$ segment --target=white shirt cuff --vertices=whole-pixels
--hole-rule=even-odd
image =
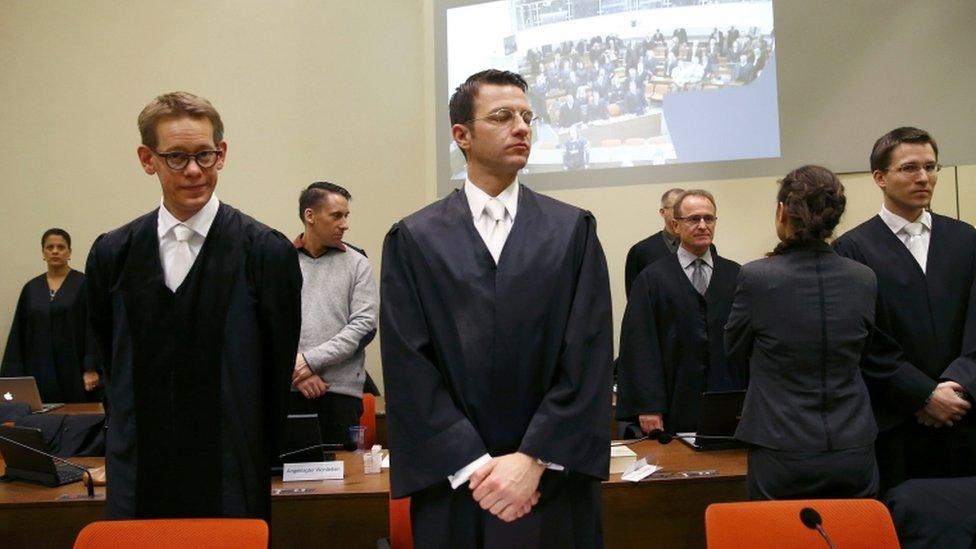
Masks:
[[[564,471],[565,467],[561,465],[554,463],[549,462],[545,462],[541,460],[536,460],[541,464],[545,465],[547,469],[555,471]]]
[[[456,473],[447,477],[451,485],[452,489],[456,489],[468,481],[471,475],[480,468],[491,460],[491,456],[487,453],[477,459],[456,472]]]

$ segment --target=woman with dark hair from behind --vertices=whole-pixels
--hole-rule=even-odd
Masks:
[[[879,481],[873,446],[877,430],[861,368],[861,357],[873,337],[877,279],[869,268],[834,253],[827,243],[847,204],[843,185],[830,170],[817,166],[802,166],[779,181],[775,226],[780,242],[766,258],[742,266],[731,312],[726,328],[726,349],[731,358],[749,363],[750,381],[736,438],[751,444],[748,454],[747,485],[750,499],[875,497]]]
[[[25,284],[20,295],[0,369],[0,375],[6,377],[31,376],[36,379],[42,402],[80,402],[100,400],[100,364],[87,317],[84,274],[70,268],[71,237],[64,229],[53,228],[44,232],[41,239],[43,259],[47,265],[47,272],[32,279]]]

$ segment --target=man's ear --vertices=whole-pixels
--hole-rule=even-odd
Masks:
[[[145,145],[140,145],[137,149],[137,155],[141,165],[146,174],[152,175],[156,174],[156,168],[152,161],[153,159],[153,152]]]
[[[883,190],[885,189],[887,184],[885,180],[885,172],[882,170],[873,170],[872,175],[873,179],[877,186]]]
[[[470,148],[470,140],[471,128],[463,124],[454,124],[451,129],[453,138],[458,147],[466,153]]]

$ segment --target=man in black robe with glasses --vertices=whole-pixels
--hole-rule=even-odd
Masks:
[[[415,546],[419,547],[602,547],[600,480],[608,477],[612,342],[611,309],[607,268],[592,214],[531,191],[516,179],[529,157],[532,118],[521,75],[490,69],[467,78],[450,100],[453,138],[467,159],[467,179],[461,189],[396,223],[385,238],[382,266],[380,327],[390,440],[392,496],[410,496]]]
[[[181,91],[159,96],[145,107],[138,120],[142,141],[137,152],[144,172],[158,177],[162,190],[161,207],[97,238],[87,263],[89,309],[93,328],[105,361],[107,432],[106,440],[107,516],[114,518],[201,517],[256,517],[270,520],[270,466],[284,421],[301,320],[301,275],[295,250],[284,236],[217,199],[214,190],[227,153],[220,116],[208,100]]]

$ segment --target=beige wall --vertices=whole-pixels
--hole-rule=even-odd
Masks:
[[[159,202],[158,182],[141,172],[134,152],[139,140],[134,119],[144,104],[159,93],[181,88],[210,98],[223,115],[230,154],[218,188],[219,197],[292,236],[301,229],[296,215],[298,190],[315,179],[329,179],[348,187],[354,195],[352,225],[347,239],[367,249],[378,275],[382,238],[392,222],[434,198],[433,131],[433,113],[439,97],[433,91],[432,0],[332,1],[170,1],[164,6],[148,2],[41,2],[6,0],[0,25],[0,205],[0,258],[0,344],[4,344],[19,290],[25,281],[43,271],[38,236],[49,226],[63,226],[75,237],[73,265],[80,270],[94,237],[152,209]],[[656,213],[659,194],[671,184],[551,192],[555,197],[595,211],[610,267],[616,323],[623,313],[623,266],[627,248],[661,226]],[[685,187],[703,187],[715,193],[719,207],[718,248],[723,255],[741,262],[757,258],[774,245],[772,223],[775,177],[680,183]],[[850,198],[847,226],[873,215],[880,202],[879,193],[866,175],[845,176]],[[976,222],[976,166],[959,168],[962,219]],[[936,210],[955,215],[954,170],[943,172]],[[369,349],[369,370],[379,378],[379,345]]]
[[[4,0],[0,22],[0,223],[0,258],[0,343],[4,344],[21,285],[44,270],[38,238],[45,228],[58,225],[70,231],[74,241],[73,267],[81,269],[94,237],[154,208],[159,199],[158,182],[141,171],[135,154],[138,139],[135,116],[157,94],[181,88],[208,97],[222,113],[230,152],[216,192],[222,199],[293,237],[300,231],[296,200],[300,188],[317,179],[328,179],[348,187],[354,195],[349,241],[365,247],[377,266],[383,237],[393,221],[427,202],[426,153],[422,5],[419,0],[345,1],[189,1],[149,2]],[[379,370],[378,345],[371,346],[371,363]]]

